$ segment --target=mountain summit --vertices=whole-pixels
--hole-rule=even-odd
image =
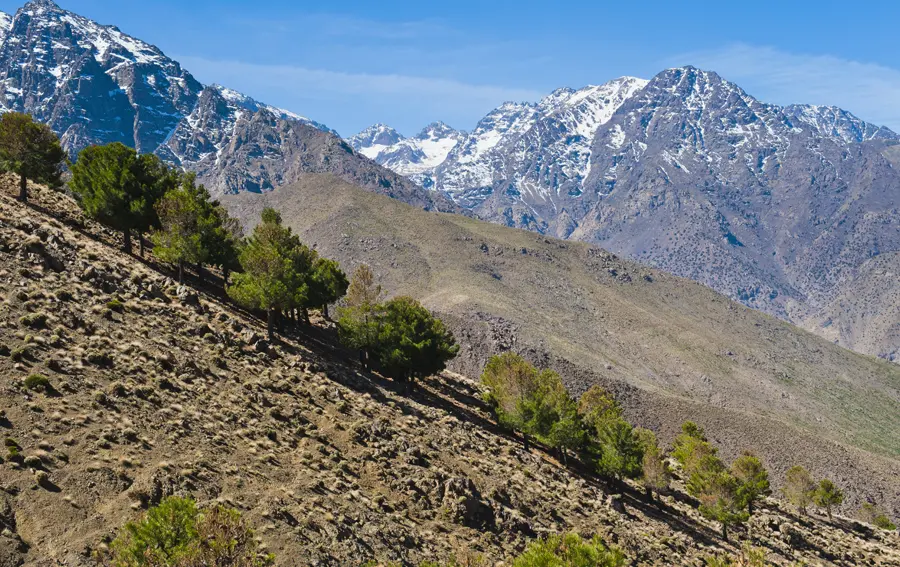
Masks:
[[[48,0],[34,0],[24,5],[14,16],[0,15],[0,111],[28,112],[58,132],[67,151],[74,156],[87,145],[120,142],[143,152],[155,152],[173,164],[196,172],[214,194],[270,190],[310,172],[333,174],[360,187],[399,198],[427,209],[459,210],[442,195],[425,191],[410,181],[359,156],[329,128],[290,111],[267,105],[221,85],[205,86],[155,46],[128,35],[113,26],[102,25],[66,10]]]
[[[838,107],[802,105],[778,106],[761,102],[714,72],[687,67],[664,70],[649,81],[626,77],[598,86],[558,89],[536,103],[505,103],[486,115],[471,133],[461,136],[444,161],[411,174],[415,181],[449,195],[455,202],[487,220],[565,238],[588,241],[705,284],[748,305],[795,322],[848,346],[889,359],[900,359],[900,300],[891,300],[879,310],[837,300],[858,274],[873,273],[863,266],[877,255],[888,254],[880,263],[900,266],[898,136],[887,128],[871,124]],[[422,162],[382,150],[375,160],[406,175]],[[861,330],[872,323],[885,331],[877,338]],[[876,289],[863,292],[874,297]]]

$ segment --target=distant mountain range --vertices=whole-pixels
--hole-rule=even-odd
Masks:
[[[295,181],[305,172],[332,173],[352,183],[430,209],[458,211],[449,200],[359,156],[328,127],[291,112],[265,104],[220,85],[202,85],[190,73],[156,47],[125,34],[113,26],[102,25],[61,8],[50,0],[36,0],[27,3],[13,16],[0,14],[0,110],[27,112],[53,127],[72,156],[85,146],[119,141],[143,152],[156,152],[171,163],[197,172],[213,193],[269,190],[284,183]]]
[[[900,281],[900,145],[900,135],[834,107],[803,105],[783,107],[762,103],[715,73],[690,67],[665,70],[649,81],[627,77],[578,90],[558,89],[537,103],[505,103],[484,117],[470,134],[446,128],[444,140],[429,139],[429,147],[442,149],[423,161],[420,135],[408,140],[382,124],[348,140],[360,153],[445,195],[481,218],[570,239],[584,240],[706,284],[734,299],[804,326],[848,346],[893,360],[900,360],[900,293],[880,293],[881,301],[868,303],[865,316],[845,297],[846,291],[872,281]],[[873,319],[878,319],[878,333],[864,332]],[[877,258],[876,278],[866,266]]]
[[[762,103],[714,73],[689,67],[666,70],[649,80],[627,77],[577,90],[560,88],[536,103],[505,103],[489,113],[468,133],[437,121],[409,139],[380,123],[345,141],[325,125],[218,85],[204,85],[156,47],[60,8],[50,0],[33,0],[12,15],[0,14],[0,111],[26,111],[55,128],[72,155],[87,145],[117,141],[157,154],[175,165],[195,171],[214,194],[268,191],[314,173],[330,173],[350,183],[427,209],[472,214],[487,220],[555,236],[597,243],[612,251],[701,282],[748,305],[789,320],[851,348],[892,360],[900,358],[900,193],[900,136],[835,107],[800,105],[783,107]]]

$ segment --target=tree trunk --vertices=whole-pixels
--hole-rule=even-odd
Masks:
[[[123,230],[123,249],[128,255],[132,254],[132,242],[131,233],[130,229],[127,228]]]
[[[322,306],[322,312],[324,319],[329,320],[330,320],[329,316],[328,305],[327,303]]]
[[[310,320],[308,310],[305,306],[301,308],[301,312],[303,319],[304,323],[308,325],[310,324]]]
[[[141,258],[145,257],[144,256],[144,241],[143,232],[139,232],[138,234],[139,248],[139,253]]]
[[[227,267],[223,266],[222,268],[223,278],[223,288],[227,287],[230,271]]]
[[[269,308],[267,314],[267,329],[268,339],[270,342],[274,341],[274,330],[276,313],[274,308]]]
[[[528,434],[523,432],[523,445],[525,452],[529,451],[529,439]]]
[[[183,283],[184,275],[184,263],[183,261],[179,261],[178,268],[178,278],[179,284]]]
[[[722,525],[722,535],[724,540],[728,542],[727,524],[723,522]]]
[[[27,196],[28,198],[27,189],[27,180],[24,174],[20,174],[19,185],[19,195],[18,199],[23,202],[27,202]]]
[[[748,515],[752,516],[753,514],[753,501],[752,499],[748,501]]]
[[[203,281],[203,266],[202,262],[197,262],[196,267],[197,274],[199,282],[202,283]]]
[[[826,510],[829,521],[829,522],[833,522],[831,507],[830,505],[828,506],[826,506]]]
[[[648,500],[652,502],[654,500],[652,488],[648,485],[649,486],[645,486],[646,495],[648,499]]]

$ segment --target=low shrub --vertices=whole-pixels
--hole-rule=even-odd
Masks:
[[[227,565],[231,567],[263,567],[273,564],[275,558],[270,555],[261,555],[253,531],[248,528],[237,511],[218,506],[204,510],[199,509],[191,498],[169,497],[145,513],[138,521],[127,523],[121,533],[112,543],[108,557],[97,557],[112,567],[165,567],[169,566],[188,567],[199,567],[217,565]]]
[[[30,374],[24,381],[25,387],[30,390],[40,392],[47,392],[52,391],[52,386],[48,378],[39,374]]]

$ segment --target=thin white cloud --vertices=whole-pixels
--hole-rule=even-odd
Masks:
[[[543,95],[538,91],[489,85],[471,84],[450,79],[390,74],[349,73],[285,65],[263,65],[232,61],[225,61],[185,56],[180,56],[178,60],[204,80],[212,77],[214,81],[231,86],[249,81],[263,89],[303,89],[308,98],[328,97],[335,95],[395,95],[401,104],[403,98],[431,97],[434,101],[451,102],[460,105],[491,103],[498,104],[505,101],[535,101]]]
[[[876,64],[856,61],[828,55],[811,55],[790,53],[773,48],[743,44],[734,44],[719,50],[688,53],[674,58],[675,65],[689,64],[717,72],[725,78],[736,83],[761,100],[778,104],[803,103],[839,106],[870,122],[887,126],[900,133],[900,70]]]

